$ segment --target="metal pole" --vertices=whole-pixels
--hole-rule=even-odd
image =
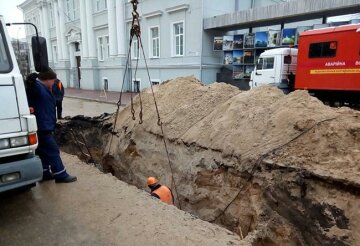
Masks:
[[[6,23],[6,26],[17,25],[32,25],[35,29],[37,38],[39,37],[38,35],[38,31],[37,27],[32,23],[26,22],[23,23],[18,22],[14,23]]]
[[[41,49],[40,48],[39,36],[38,34],[38,30],[36,26],[37,25],[33,25],[35,24],[29,22],[25,22],[21,23],[22,22],[16,22],[14,23],[6,23],[6,26],[17,25],[30,25],[34,27],[35,28],[37,43],[39,52]],[[41,52],[39,53],[40,59],[40,61],[42,56]],[[40,70],[41,70],[45,69],[41,67]]]

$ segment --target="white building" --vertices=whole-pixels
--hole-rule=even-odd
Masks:
[[[342,14],[356,13],[360,4],[360,0],[308,0],[304,1],[290,0],[139,0],[139,10],[143,44],[152,82],[157,83],[180,76],[186,76],[193,75],[205,83],[216,81],[217,75],[222,75],[224,69],[222,52],[213,51],[213,42],[214,36],[221,36],[241,29],[245,32],[252,32],[269,29],[269,26],[281,29],[288,27],[300,25],[298,21],[302,21],[302,25],[311,23],[320,25],[326,21],[326,16]],[[54,68],[66,86],[87,89],[102,89],[107,80],[108,90],[119,91],[122,83],[129,43],[129,31],[131,27],[132,15],[132,6],[129,0],[27,0],[18,6],[23,10],[25,21],[30,22],[38,26],[40,35],[46,38],[48,47],[48,55],[51,67]],[[131,51],[133,69],[139,57],[139,70],[135,78],[125,84],[124,90],[137,90],[149,86],[148,76],[145,69],[143,55],[136,52],[136,40]],[[33,27],[27,25],[26,30],[28,43],[35,32]],[[226,76],[220,76],[222,81],[227,81]],[[232,71],[229,76],[231,81]]]
[[[109,71],[109,89],[113,90],[118,89],[122,74],[123,60],[125,56],[125,44],[124,31],[125,27],[124,20],[124,1],[118,0],[28,0],[18,6],[23,10],[25,21],[33,23],[38,27],[40,35],[46,38],[48,49],[48,56],[50,63],[67,86],[88,89],[99,89],[102,85],[100,71]],[[33,27],[29,26],[26,29],[28,43],[35,32]]]
[[[50,65],[64,82],[66,86],[87,89],[102,89],[105,79],[108,83],[108,89],[118,91],[120,90],[125,67],[132,16],[132,6],[129,0],[28,0],[18,6],[23,10],[25,21],[33,23],[38,27],[40,35],[46,38],[47,42]],[[215,81],[217,72],[221,66],[221,55],[212,52],[212,34],[204,34],[202,23],[203,17],[210,17],[216,8],[218,13],[225,13],[231,10],[235,5],[234,1],[223,4],[220,9],[214,5],[221,0],[207,0],[207,7],[203,8],[203,2],[198,0],[141,0],[138,11],[141,15],[142,39],[153,83],[157,83],[180,76],[193,75],[207,83]],[[144,69],[143,54],[138,54],[135,48],[132,51],[132,67],[135,67],[136,58],[140,57],[138,74],[134,79],[133,90],[140,89],[149,86],[148,77]],[[27,26],[26,30],[28,43],[35,32],[34,27]],[[127,83],[124,89],[129,90],[131,85]],[[207,8],[208,15],[204,14]],[[136,47],[136,41],[132,47]]]

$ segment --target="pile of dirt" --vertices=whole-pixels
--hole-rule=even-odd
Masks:
[[[171,172],[164,148],[163,139],[150,88],[140,93],[143,109],[143,124],[139,124],[137,114],[140,110],[140,97],[135,98],[134,105],[136,120],[132,119],[130,104],[119,113],[113,140],[108,133],[100,138],[103,143],[102,150],[111,147],[103,164],[109,170],[117,177],[140,188],[146,188],[145,180],[149,176],[157,176],[161,182],[170,186],[176,191],[177,204],[182,209],[190,212],[205,220],[220,224],[244,237],[247,242],[254,245],[263,243],[267,245],[347,245],[360,243],[360,165],[360,113],[346,108],[330,108],[304,91],[296,91],[288,95],[273,87],[262,87],[246,92],[240,91],[235,87],[222,83],[203,85],[193,77],[176,79],[155,87],[155,95],[167,141],[173,172]],[[94,133],[86,135],[88,139],[94,139]],[[176,187],[171,184],[174,176]],[[113,122],[114,118],[104,123]]]

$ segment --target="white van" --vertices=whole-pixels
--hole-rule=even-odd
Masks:
[[[285,81],[288,81],[288,77],[291,72],[294,76],[296,73],[297,58],[298,50],[295,48],[277,48],[275,49],[267,50],[260,55],[255,68],[253,72],[251,73],[250,86],[252,88],[263,85],[272,85],[280,87],[284,87]]]
[[[35,150],[37,146],[37,126],[35,116],[30,114],[24,84],[7,31],[5,27],[4,19],[0,15],[0,192],[22,187],[32,187],[36,182],[41,180],[43,174],[41,161],[35,154]]]

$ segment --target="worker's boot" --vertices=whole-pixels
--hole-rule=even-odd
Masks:
[[[53,180],[54,178],[54,176],[50,173],[52,172],[46,171],[43,172],[43,177],[41,181],[41,182],[46,181]]]
[[[59,179],[55,179],[55,182],[58,183],[69,183],[77,181],[77,177],[75,176],[68,175],[64,178]]]

